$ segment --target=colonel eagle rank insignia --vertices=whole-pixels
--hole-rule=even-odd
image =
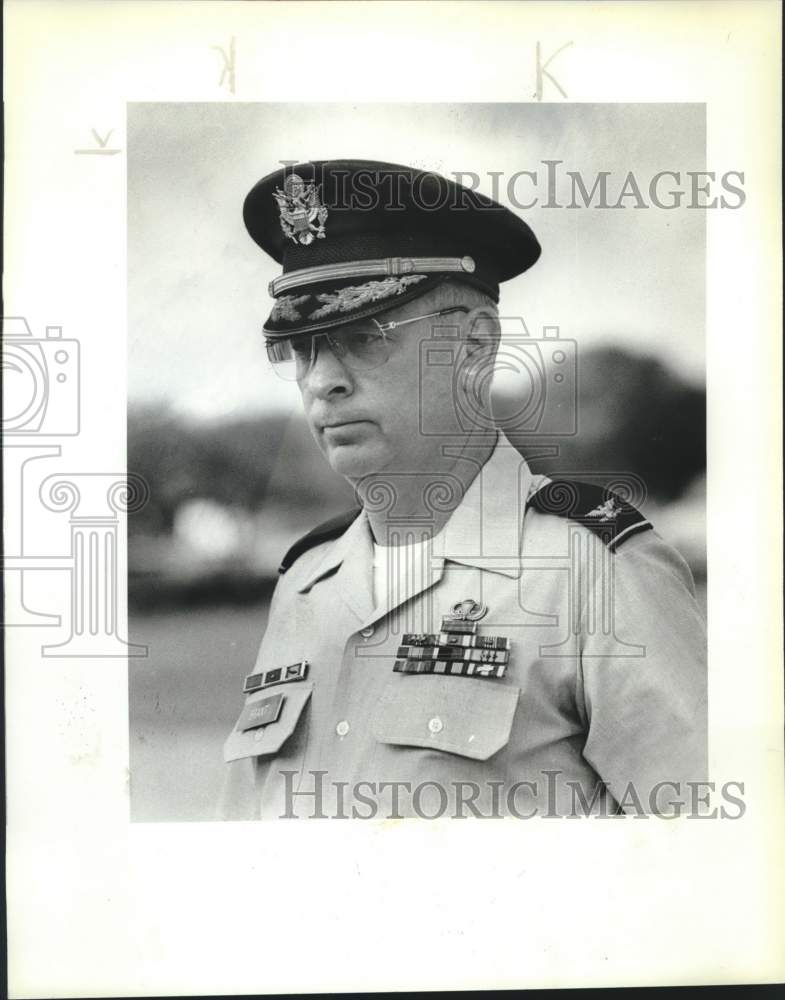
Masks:
[[[621,544],[634,535],[652,529],[652,524],[640,511],[617,494],[599,485],[572,480],[553,478],[530,495],[528,503],[532,508],[542,513],[557,515],[582,524],[602,539],[611,551],[615,552]]]

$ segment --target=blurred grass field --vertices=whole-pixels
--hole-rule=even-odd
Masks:
[[[239,608],[223,606],[191,608],[160,614],[134,614],[130,621],[131,641],[149,646],[149,657],[129,662],[131,817],[134,822],[175,821],[203,821],[213,819],[226,766],[222,757],[222,745],[243,706],[243,678],[251,672],[266,623],[269,604],[265,602]]]
[[[241,607],[222,606],[191,608],[159,614],[134,614],[131,619],[131,641],[148,645],[149,657],[129,662],[131,816],[133,822],[204,821],[213,820],[226,767],[222,758],[222,744],[236,721],[243,703],[242,683],[246,674],[251,672],[266,623],[269,605],[267,601]],[[706,582],[697,582],[698,602],[706,614]]]

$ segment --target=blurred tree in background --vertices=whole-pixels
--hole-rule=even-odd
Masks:
[[[129,517],[129,534],[169,534],[173,530],[176,511],[183,501],[198,490],[198,448],[188,428],[184,426],[162,406],[140,409],[129,409],[128,426],[127,461],[128,470],[144,478],[150,488],[148,501],[142,509]]]
[[[305,423],[276,414],[241,418],[213,423],[192,422],[179,418],[163,407],[145,407],[128,411],[128,470],[144,477],[150,488],[150,502],[128,522],[131,534],[166,534],[172,531],[178,508],[188,500],[204,499],[242,511],[256,511],[267,502],[281,502],[297,511],[306,511],[319,505],[325,494],[328,499],[337,492],[329,481],[336,478],[324,462],[318,463],[319,456]],[[303,425],[292,429],[292,422]]]
[[[684,382],[656,358],[635,355],[616,347],[608,347],[581,354],[578,371],[578,434],[572,437],[553,439],[559,446],[559,458],[533,459],[531,463],[535,471],[545,473],[568,471],[579,478],[581,470],[587,473],[634,473],[642,479],[651,498],[662,503],[676,500],[683,495],[695,478],[706,470],[706,389]],[[526,455],[526,439],[515,442]]]

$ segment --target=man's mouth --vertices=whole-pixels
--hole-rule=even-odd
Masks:
[[[371,422],[364,418],[354,418],[356,419],[351,419],[336,421],[332,421],[322,424],[322,430],[336,429],[350,427],[356,425]]]

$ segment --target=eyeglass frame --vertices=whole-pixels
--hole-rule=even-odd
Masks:
[[[469,307],[457,305],[439,310],[431,313],[396,321],[390,321],[383,324],[378,322],[375,317],[369,317],[385,340],[388,332],[403,326],[426,319],[440,317],[455,312],[470,313]],[[326,339],[333,356],[343,364],[346,364],[340,354],[336,352],[335,345],[332,340],[332,331],[326,330],[313,333],[310,337],[310,342],[312,347],[310,360],[302,375],[296,376],[295,381],[303,378],[312,370],[316,357],[316,353],[313,348],[317,339],[322,337]],[[369,368],[354,368],[350,365],[345,366],[352,371],[370,371],[382,366],[389,360],[389,354],[380,363]],[[266,338],[265,347],[282,339],[292,340],[294,337],[307,335],[294,333],[291,337],[281,338]],[[269,361],[274,371],[286,362],[277,362]]]

